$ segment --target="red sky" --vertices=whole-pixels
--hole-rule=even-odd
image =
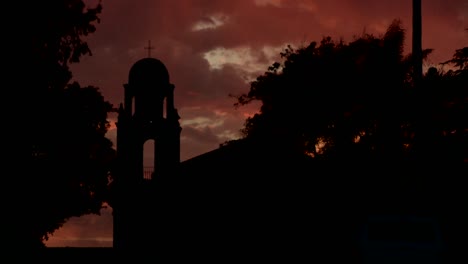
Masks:
[[[234,109],[233,105],[235,101],[229,94],[237,95],[249,91],[249,81],[261,74],[274,62],[279,60],[279,53],[288,43],[295,47],[321,40],[324,35],[339,40],[352,41],[354,36],[364,33],[382,34],[393,19],[400,19],[407,32],[405,53],[409,53],[411,45],[411,9],[412,1],[408,0],[184,0],[102,0],[103,10],[95,33],[86,38],[94,55],[83,58],[80,63],[71,66],[75,78],[82,86],[91,85],[99,87],[104,97],[117,107],[123,100],[123,86],[127,81],[129,68],[138,60],[149,55],[144,48],[150,39],[154,48],[150,55],[161,60],[168,68],[171,83],[175,85],[175,104],[181,117],[181,161],[185,160],[216,148],[226,140],[238,137],[246,116],[257,111],[258,105]],[[423,48],[434,49],[425,65],[433,65],[451,58],[455,50],[468,45],[468,7],[468,0],[422,0],[423,20]],[[46,242],[50,246],[111,246],[112,234],[111,209],[106,209],[101,216],[87,216],[71,219]],[[117,132],[113,129],[107,134],[114,141]],[[84,0],[92,7],[98,0]]]

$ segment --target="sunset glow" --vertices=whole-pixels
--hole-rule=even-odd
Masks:
[[[407,29],[405,53],[409,53],[411,45],[411,0],[259,0],[223,1],[160,0],[156,1],[102,0],[103,10],[96,32],[85,39],[94,55],[82,58],[80,63],[70,65],[74,79],[82,85],[98,86],[104,97],[116,107],[123,101],[124,84],[128,82],[128,71],[135,61],[148,56],[148,52],[144,48],[150,39],[153,47],[151,55],[164,63],[169,71],[170,80],[175,86],[175,105],[181,118],[181,161],[186,160],[215,149],[226,140],[239,138],[245,119],[252,116],[259,111],[259,103],[234,109],[235,98],[229,96],[248,92],[251,81],[266,71],[271,64],[281,60],[279,53],[289,44],[297,48],[313,41],[320,41],[325,35],[337,40],[349,41],[364,32],[378,35],[383,33],[393,19],[401,19],[403,27]],[[438,64],[451,58],[456,49],[466,45],[468,39],[468,2],[464,0],[425,0],[423,4],[423,48],[433,48],[433,52],[425,63],[425,67]],[[47,246],[103,246],[108,247],[112,245],[112,208],[103,209],[101,216],[91,215],[71,219],[46,242]],[[115,144],[116,138],[116,117],[111,117],[111,127],[107,135]],[[322,142],[318,142],[317,152],[326,145]],[[92,6],[97,1],[86,1]]]

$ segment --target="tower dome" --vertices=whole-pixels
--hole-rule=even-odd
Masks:
[[[159,89],[157,88],[164,89],[169,83],[169,75],[168,71],[166,67],[160,60],[153,58],[143,58],[134,63],[129,72],[129,77],[128,84],[133,87],[137,90],[142,89]]]

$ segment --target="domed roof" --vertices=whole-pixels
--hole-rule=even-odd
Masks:
[[[159,60],[154,58],[144,58],[137,61],[131,68],[129,72],[129,79],[128,83],[133,86],[140,86],[163,85],[169,83],[169,74],[167,69],[163,63]]]

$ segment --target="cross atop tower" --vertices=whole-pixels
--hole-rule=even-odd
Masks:
[[[151,57],[151,50],[155,48],[152,46],[151,45],[151,40],[148,40],[148,46],[143,48],[148,50],[148,57]]]

